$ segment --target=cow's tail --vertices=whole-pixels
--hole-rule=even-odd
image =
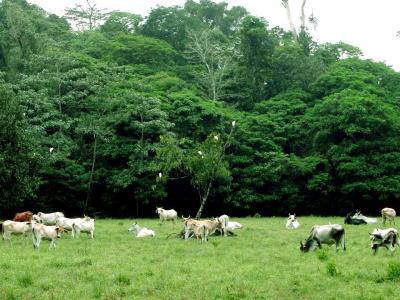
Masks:
[[[202,237],[202,241],[207,242],[207,233],[206,235],[207,228],[205,224],[203,224],[202,227],[202,232],[201,230]]]

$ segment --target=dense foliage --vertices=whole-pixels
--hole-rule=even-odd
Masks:
[[[9,216],[17,210],[61,210],[69,214],[89,213],[106,216],[153,216],[155,206],[173,207],[181,213],[195,215],[201,203],[205,214],[268,215],[285,214],[289,211],[306,214],[338,214],[357,208],[373,212],[383,206],[397,206],[400,195],[400,75],[384,64],[360,59],[360,49],[343,43],[317,44],[303,27],[299,40],[280,28],[271,28],[266,20],[252,16],[242,7],[230,7],[225,3],[187,0],[183,7],[155,7],[146,18],[125,12],[106,13],[93,6],[84,11],[70,8],[65,18],[49,14],[24,0],[2,0],[0,8],[0,214]]]

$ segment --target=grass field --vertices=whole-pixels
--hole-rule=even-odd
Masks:
[[[381,248],[376,256],[371,255],[368,232],[372,231],[375,225],[345,226],[347,251],[336,253],[334,247],[323,245],[323,249],[304,254],[299,251],[299,240],[306,238],[313,224],[343,223],[343,218],[327,218],[305,217],[300,219],[301,229],[289,231],[284,228],[286,218],[251,218],[231,219],[243,223],[244,228],[237,231],[237,237],[211,237],[207,244],[201,244],[193,240],[186,241],[166,236],[181,229],[181,223],[175,227],[170,223],[159,226],[157,220],[144,219],[137,222],[141,225],[155,230],[157,237],[138,239],[126,232],[132,220],[96,220],[95,240],[90,240],[83,233],[78,241],[66,235],[57,240],[57,250],[48,250],[49,242],[43,241],[40,251],[33,250],[30,236],[27,242],[17,236],[12,236],[12,244],[5,242],[0,243],[0,299],[400,299],[400,252],[396,251],[393,255]]]

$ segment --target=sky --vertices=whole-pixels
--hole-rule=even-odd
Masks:
[[[395,36],[400,29],[400,0],[308,0],[306,6],[306,15],[313,13],[319,20],[319,24],[316,30],[311,30],[314,39],[320,43],[328,42],[332,43],[342,41],[358,47],[362,50],[365,58],[381,61],[393,67],[396,71],[400,71],[400,37]],[[278,26],[288,29],[288,23],[285,10],[281,4],[281,0],[224,0],[231,6],[237,5],[245,7],[252,15],[265,18],[271,27]],[[146,16],[150,10],[158,5],[162,6],[183,5],[186,0],[91,0],[91,3],[96,3],[98,8],[106,8],[111,11],[116,10],[129,12]],[[52,14],[63,15],[65,7],[72,7],[77,3],[84,3],[84,0],[28,0],[28,2],[36,4]],[[295,22],[299,25],[299,21],[301,0],[290,0],[292,15]],[[214,2],[222,2],[219,0],[214,0]]]

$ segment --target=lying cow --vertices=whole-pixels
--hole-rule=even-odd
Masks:
[[[56,239],[60,237],[61,237],[61,233],[65,231],[64,230],[63,227],[59,226],[50,226],[38,223],[34,223],[32,227],[32,233],[33,247],[37,249],[39,249],[42,239],[47,239],[51,240],[50,246],[49,249],[56,248]]]
[[[129,228],[128,231],[135,234],[137,238],[141,237],[145,237],[149,236],[153,237],[155,236],[155,232],[153,230],[142,227],[137,224],[137,222],[134,223],[136,224],[132,224]]]
[[[2,232],[3,240],[8,240],[10,241],[11,234],[22,234],[25,239],[27,236],[31,231],[32,227],[32,223],[30,222],[18,222],[9,220],[2,222]]]
[[[390,225],[392,221],[394,225],[395,223],[396,211],[394,209],[390,208],[384,208],[381,210],[382,220],[383,225],[385,225],[387,219],[389,222]]]
[[[359,209],[353,216],[352,218],[355,219],[359,219],[363,220],[368,224],[375,224],[377,223],[377,219],[376,218],[372,218],[364,216]]]
[[[389,250],[393,252],[395,250],[395,246],[400,244],[399,239],[398,231],[394,228],[389,228],[387,229],[376,229],[371,233],[370,234],[371,246],[374,255],[376,254],[379,247],[384,247]]]
[[[64,217],[64,214],[60,212],[48,213],[48,214],[40,212],[37,214],[32,216],[33,220],[39,223],[46,225],[55,225],[59,217]]]
[[[295,229],[299,228],[300,225],[297,219],[295,214],[292,214],[291,216],[290,212],[286,223],[286,228],[289,229]]]
[[[303,252],[307,252],[315,249],[315,245],[317,244],[319,248],[322,248],[321,244],[326,244],[330,245],[335,244],[336,246],[336,251],[338,251],[341,243],[343,250],[346,250],[345,243],[345,231],[342,225],[336,224],[330,224],[328,225],[322,225],[318,226],[318,225],[313,226],[311,230],[310,235],[307,239],[304,244],[300,240],[300,246],[301,244],[300,250]]]
[[[346,216],[344,222],[345,224],[358,225],[367,224],[367,222],[363,219],[355,218],[350,216],[350,214],[346,214],[348,215]]]
[[[168,210],[161,208],[163,207],[158,207],[156,208],[156,212],[159,216],[160,220],[160,225],[165,221],[173,221],[174,225],[176,224],[177,216],[177,212],[173,209]]]
[[[78,237],[80,237],[79,236],[81,232],[86,232],[93,240],[95,228],[95,220],[88,217],[85,218],[87,219],[80,219],[80,220],[73,223],[72,226],[72,235]]]
[[[29,211],[24,211],[26,212],[16,213],[13,220],[14,221],[20,222],[24,222],[28,221],[28,222],[32,220],[33,213]]]
[[[236,234],[233,232],[237,229],[239,229],[243,228],[243,225],[238,222],[232,221],[228,221],[226,225],[225,226],[225,231],[226,235],[231,235],[235,236]],[[217,229],[213,235],[216,234],[222,234],[221,230],[219,229]]]

